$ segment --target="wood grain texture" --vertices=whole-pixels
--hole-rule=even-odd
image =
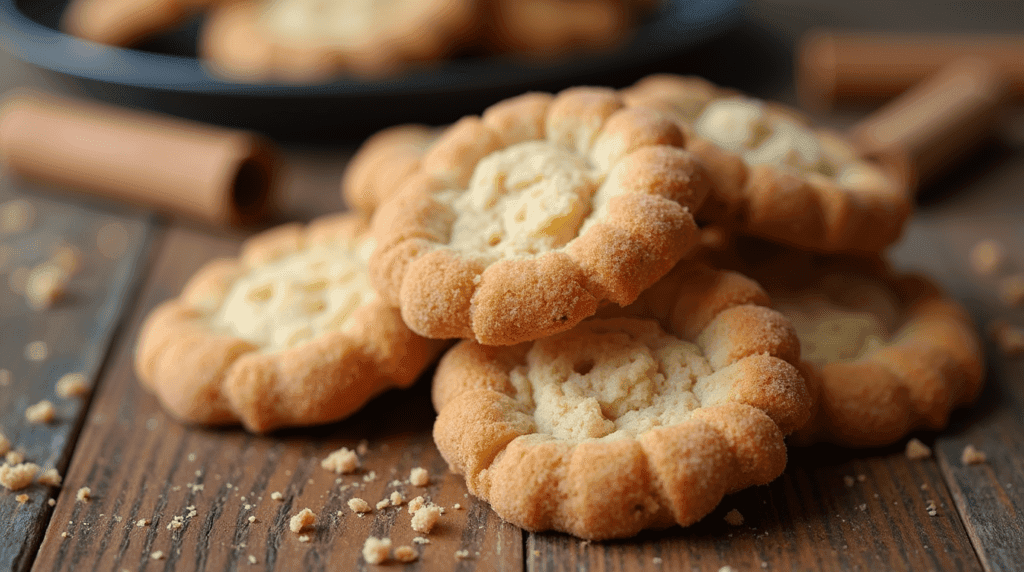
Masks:
[[[790,464],[783,476],[768,486],[755,488],[727,497],[714,512],[693,527],[645,533],[632,540],[590,544],[559,534],[531,534],[526,546],[527,568],[530,572],[565,570],[612,571],[717,570],[726,565],[738,570],[981,570],[934,460],[908,461],[899,446],[883,450],[854,451],[823,445],[790,451]],[[741,526],[730,526],[723,517],[734,508],[745,518]],[[928,515],[928,502],[936,503],[937,517]]]
[[[153,223],[148,216],[107,212],[27,193],[8,180],[0,180],[0,203],[15,199],[26,200],[34,209],[33,222],[24,232],[0,235],[0,293],[0,368],[10,371],[10,385],[0,387],[0,431],[11,441],[13,449],[22,452],[26,461],[64,472],[90,397],[67,399],[55,395],[55,384],[65,373],[82,372],[93,386],[118,328],[124,306],[131,300],[148,251]],[[0,542],[0,570],[26,570],[33,559],[52,509],[46,503],[59,491],[36,483],[18,492],[0,488],[0,522],[4,523],[4,542]],[[47,309],[33,310],[22,294],[11,289],[10,277],[47,260],[58,245],[74,244],[80,252],[80,270],[69,280],[66,297]],[[25,421],[25,408],[44,399],[51,401],[57,411],[54,422],[34,425]],[[105,227],[105,233],[123,240],[124,251],[112,258],[101,253],[97,245],[97,233]],[[41,360],[28,359],[25,346],[36,341],[44,342],[48,354]],[[22,493],[29,495],[28,503],[20,504],[14,498]]]
[[[183,426],[163,413],[154,398],[139,386],[131,370],[133,338],[143,316],[155,304],[176,293],[191,273],[210,257],[234,254],[238,241],[178,228],[169,231],[130,327],[129,342],[119,346],[89,415],[66,478],[66,491],[89,485],[94,499],[76,503],[72,495],[61,496],[41,549],[35,570],[108,570],[156,568],[167,570],[363,570],[366,566],[360,552],[367,536],[390,537],[396,545],[412,545],[420,555],[411,569],[520,570],[522,566],[522,533],[495,518],[486,507],[466,497],[464,482],[450,473],[431,442],[430,431],[434,416],[425,379],[409,390],[387,392],[347,421],[322,427],[254,437],[238,429],[208,430]],[[448,509],[423,546],[411,543],[414,533],[406,506],[376,510],[360,518],[346,506],[355,495],[374,505],[397,489],[408,499],[423,495]],[[320,467],[320,460],[340,446],[355,448],[362,439],[368,442],[361,469],[356,475],[336,475]],[[307,543],[288,530],[289,518],[307,506],[319,516]],[[427,487],[415,487],[406,482],[412,467],[424,466],[432,477]],[[181,528],[167,529],[175,517],[183,517]],[[467,550],[467,560],[455,557],[459,550]],[[284,496],[279,502],[270,497],[275,490]],[[164,554],[159,562],[152,559],[157,550]]]

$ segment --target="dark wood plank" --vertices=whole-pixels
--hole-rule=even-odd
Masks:
[[[857,452],[829,446],[790,450],[790,463],[784,475],[769,486],[751,489],[727,497],[713,513],[693,527],[646,533],[626,541],[588,543],[560,534],[530,534],[526,547],[527,567],[530,572],[564,570],[612,571],[715,570],[727,565],[739,570],[981,570],[934,460],[907,461],[901,447]],[[734,508],[746,519],[741,526],[730,526],[723,517]],[[929,516],[927,506],[934,501],[938,516]]]
[[[34,212],[34,222],[23,232],[0,236],[0,246],[6,259],[0,272],[0,368],[10,372],[10,385],[0,387],[0,430],[11,442],[13,449],[24,453],[25,460],[63,473],[73,448],[89,398],[65,399],[55,395],[55,384],[65,373],[80,372],[94,385],[121,318],[123,307],[130,301],[145,261],[151,240],[153,221],[145,215],[104,211],[28,193],[8,180],[0,180],[0,203],[16,199],[27,201]],[[58,494],[58,490],[35,484],[17,492],[0,488],[0,522],[5,523],[4,542],[0,543],[0,570],[25,570],[31,564],[51,511],[46,501]],[[49,309],[33,310],[21,294],[10,289],[9,278],[48,259],[60,244],[75,244],[80,252],[80,270],[69,280],[66,297]],[[57,412],[54,422],[34,425],[25,421],[25,409],[45,399],[52,402]],[[97,244],[97,233],[102,229],[123,240],[124,250],[113,258],[102,254]],[[36,361],[26,358],[26,345],[40,340],[48,350],[45,359]],[[24,505],[15,501],[19,494],[28,494],[29,500]]]
[[[66,479],[67,491],[89,485],[95,497],[89,502],[75,502],[72,494],[60,498],[34,570],[102,570],[139,569],[152,566],[168,570],[293,570],[364,569],[361,549],[367,536],[390,537],[396,545],[411,544],[420,552],[415,569],[518,570],[522,568],[522,533],[493,516],[487,507],[467,498],[463,480],[448,473],[429,436],[434,414],[429,399],[429,382],[425,378],[410,390],[388,392],[346,421],[324,427],[284,432],[270,436],[251,436],[238,429],[208,430],[185,427],[163,413],[154,398],[138,385],[132,371],[132,343],[124,343],[117,350],[81,436]],[[238,241],[179,228],[169,231],[129,329],[132,340],[144,314],[159,301],[176,294],[189,275],[209,257],[233,254]],[[448,509],[424,546],[412,544],[411,518],[405,507],[383,509],[359,518],[345,504],[353,495],[375,504],[396,489],[409,499],[422,494]],[[339,446],[354,448],[364,439],[369,443],[360,474],[340,476],[320,468],[319,461]],[[290,516],[308,506],[320,517],[306,544],[287,528]],[[390,484],[394,479],[406,480],[412,467],[424,466],[433,477],[426,488]],[[166,528],[176,515],[185,517],[182,529],[172,531]],[[166,557],[159,563],[149,560],[157,550]],[[461,561],[454,554],[465,549],[470,557]],[[284,494],[281,502],[270,498],[275,490]],[[151,525],[137,527],[138,519],[151,519]],[[363,482],[371,470],[378,475],[373,481]]]

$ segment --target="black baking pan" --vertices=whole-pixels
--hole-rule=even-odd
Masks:
[[[343,78],[325,85],[250,84],[229,82],[210,75],[195,56],[198,20],[131,50],[101,45],[64,34],[57,29],[66,0],[0,0],[0,47],[22,61],[66,77],[97,98],[123,105],[148,109],[220,124],[258,130],[283,139],[343,139],[359,137],[385,126],[405,122],[444,123],[468,113],[477,113],[495,101],[529,90],[552,91],[576,84],[603,83],[610,73],[627,71],[686,51],[731,28],[741,17],[742,0],[670,0],[653,16],[641,24],[631,40],[613,52],[571,56],[541,63],[508,55],[464,56],[377,82]]]

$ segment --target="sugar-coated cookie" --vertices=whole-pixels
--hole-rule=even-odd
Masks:
[[[794,246],[828,252],[879,252],[898,238],[913,207],[908,192],[880,168],[859,158],[849,141],[837,133],[813,127],[808,119],[795,110],[718,87],[699,78],[655,74],[622,91],[624,99],[631,104],[652,106],[673,116],[687,135],[687,148],[702,161],[715,185],[697,219]]]
[[[439,130],[422,125],[406,124],[387,128],[373,135],[364,142],[348,163],[342,178],[341,189],[343,198],[348,206],[370,216],[380,203],[395,194],[399,183],[417,169],[424,152],[437,138]]]
[[[373,222],[379,248],[369,263],[374,284],[388,302],[400,306],[405,323],[422,335],[439,338],[471,338],[485,344],[508,345],[565,331],[594,312],[605,301],[626,305],[668,271],[696,241],[697,232],[692,213],[707,193],[708,181],[700,164],[683,147],[684,137],[677,124],[653,109],[627,107],[614,89],[580,87],[555,94],[530,93],[499,102],[479,116],[465,117],[446,130],[422,157],[420,168],[403,182],[398,193],[378,209]]]
[[[847,446],[876,446],[895,442],[913,430],[944,428],[953,409],[973,402],[984,382],[984,361],[980,340],[966,311],[923,276],[897,274],[878,256],[860,257],[812,254],[752,239],[733,239],[732,244],[711,255],[711,261],[740,271],[758,280],[771,296],[774,307],[788,317],[796,329],[802,343],[802,371],[816,400],[812,420],[793,437],[800,444],[827,441]]]
[[[590,539],[629,537],[643,529],[692,524],[712,510],[725,494],[775,479],[786,467],[785,435],[802,425],[809,416],[810,397],[795,364],[800,348],[792,327],[779,313],[765,307],[768,298],[753,280],[686,261],[628,308],[607,307],[605,316],[583,321],[573,329],[538,341],[503,347],[486,346],[465,339],[444,355],[435,375],[432,396],[439,414],[434,427],[435,444],[452,469],[465,477],[469,492],[487,501],[501,518],[532,531],[559,530]]]
[[[308,225],[286,224],[247,240],[238,259],[217,259],[205,265],[188,283],[179,297],[157,306],[142,327],[136,352],[136,371],[141,382],[155,393],[167,410],[184,421],[203,424],[242,424],[251,431],[263,432],[282,427],[320,424],[338,420],[358,410],[370,398],[388,388],[409,386],[445,345],[416,336],[403,323],[398,311],[388,306],[371,288],[365,262],[373,248],[364,220],[354,215],[336,215],[321,218]]]

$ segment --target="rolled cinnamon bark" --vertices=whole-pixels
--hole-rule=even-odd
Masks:
[[[59,98],[35,92],[19,92],[0,103],[0,157],[11,171],[21,176],[190,217],[219,225],[250,225],[268,214],[275,173],[279,162],[277,151],[270,141],[254,133],[228,129],[169,117]]]
[[[1018,98],[1024,98],[1024,35],[973,35],[967,34],[909,35],[855,33],[830,30],[815,30],[805,35],[798,49],[796,66],[797,86],[802,105],[809,108],[827,109],[840,100],[861,99],[889,99],[938,72],[943,67],[959,57],[972,57],[991,61],[1000,68],[1007,78],[1010,91]]]
[[[890,167],[912,192],[974,149],[992,130],[1007,93],[1005,77],[997,64],[973,58],[961,58],[946,66],[938,74],[916,86],[857,124],[850,131],[851,138],[861,153]]]

